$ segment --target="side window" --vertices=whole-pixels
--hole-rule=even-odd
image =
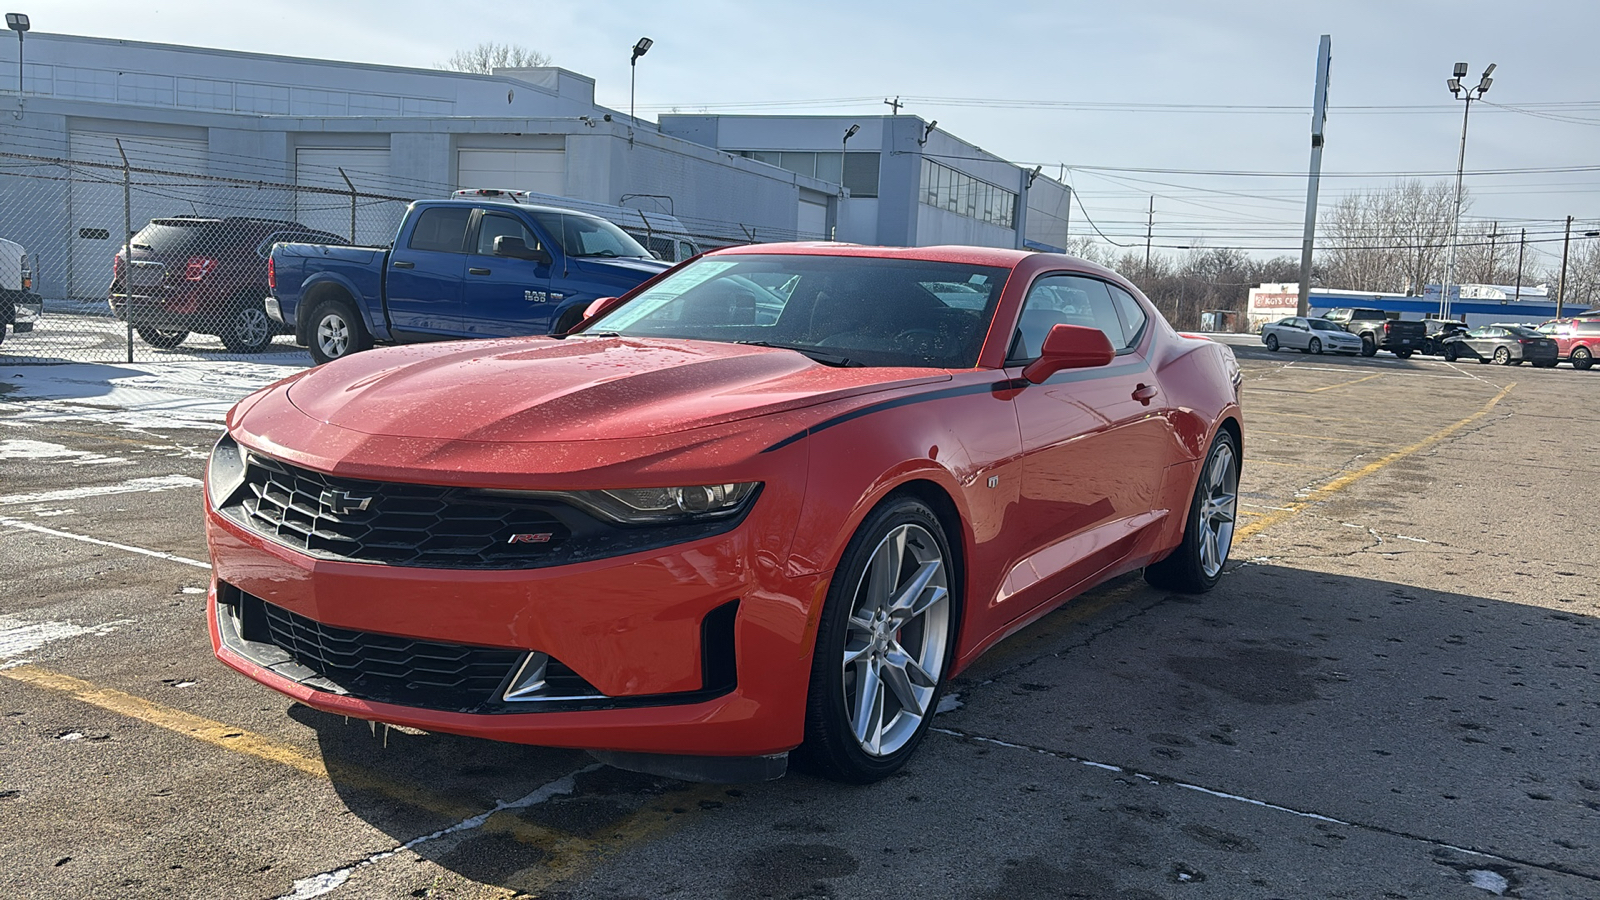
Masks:
[[[1129,345],[1107,284],[1096,279],[1073,275],[1047,275],[1035,281],[1023,305],[1008,361],[1019,362],[1039,357],[1044,339],[1057,323],[1097,328],[1105,332],[1114,348],[1123,348]]]
[[[1118,310],[1121,314],[1126,340],[1124,347],[1133,347],[1142,339],[1148,319],[1146,312],[1136,299],[1118,286],[1108,284],[1108,289]],[[1306,319],[1297,317],[1294,323],[1299,330],[1309,330],[1309,323]],[[1114,338],[1112,346],[1118,346]]]
[[[494,255],[494,243],[496,238],[501,236],[519,238],[528,249],[540,249],[541,245],[536,237],[515,217],[501,213],[487,212],[480,219],[476,252],[480,255],[490,256]]]
[[[461,253],[465,250],[465,240],[471,209],[467,207],[434,207],[421,211],[407,245],[410,249],[422,251]]]

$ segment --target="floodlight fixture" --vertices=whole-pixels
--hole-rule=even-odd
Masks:
[[[1469,64],[1465,62],[1457,62],[1454,67],[1454,74],[1456,78],[1464,78],[1468,74]]]
[[[1035,167],[1027,176],[1027,186],[1030,188],[1034,181],[1042,172],[1042,164]]]
[[[29,31],[31,26],[29,18],[26,14],[16,13],[7,13],[5,17],[8,29],[15,31],[19,33],[19,40],[21,33]]]
[[[1459,78],[1451,78],[1447,80],[1447,88],[1454,94],[1459,94],[1461,88],[1461,84]]]
[[[637,59],[646,54],[653,45],[652,39],[645,37],[641,37],[632,48],[632,56],[630,60],[630,64],[635,64]]]
[[[853,124],[847,129],[842,140],[847,141],[857,133],[859,132],[860,128],[859,124]]]
[[[925,145],[928,140],[930,135],[937,125],[937,120],[932,120],[925,125],[923,135],[917,142],[919,146]]]

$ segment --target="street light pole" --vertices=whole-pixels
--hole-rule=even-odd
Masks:
[[[630,126],[636,125],[635,104],[636,74],[636,67],[637,59],[645,54],[653,44],[652,38],[641,37],[632,48],[632,54],[630,60]]]
[[[1440,308],[1440,318],[1448,320],[1450,303],[1449,296],[1457,249],[1463,189],[1464,164],[1470,103],[1488,91],[1492,82],[1491,74],[1497,66],[1493,62],[1486,68],[1476,88],[1464,88],[1460,80],[1468,74],[1468,63],[1460,62],[1455,64],[1453,77],[1447,80],[1447,86],[1457,99],[1464,99],[1466,103],[1463,116],[1463,125],[1459,153],[1454,208],[1451,226],[1451,235],[1441,289]]]
[[[842,229],[838,226],[843,218],[845,196],[844,177],[846,155],[848,142],[860,129],[859,124],[852,124],[843,134],[841,145],[841,159],[840,184],[838,210],[836,214],[835,235],[835,240],[839,240],[839,233]]]
[[[24,89],[23,47],[25,34],[31,27],[29,17],[25,14],[17,13],[9,13],[5,15],[6,26],[17,33],[19,44],[18,71],[18,96],[20,104]]]

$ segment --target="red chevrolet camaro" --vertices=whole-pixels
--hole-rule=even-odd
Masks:
[[[964,247],[900,249],[795,243],[724,249],[672,269],[618,301],[599,301],[576,335],[397,347],[357,355],[289,377],[236,405],[209,464],[207,530],[214,571],[209,610],[214,651],[227,666],[325,712],[443,732],[586,750],[618,766],[694,778],[744,780],[782,775],[791,751],[828,777],[864,783],[901,768],[927,730],[945,682],[1002,639],[1096,584],[1134,570],[1165,589],[1202,592],[1217,583],[1232,544],[1241,449],[1238,365],[1225,345],[1177,334],[1129,281],[1071,256]]]

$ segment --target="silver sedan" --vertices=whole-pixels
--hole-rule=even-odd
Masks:
[[[1359,354],[1362,348],[1361,339],[1335,323],[1321,318],[1288,317],[1276,322],[1265,324],[1261,331],[1262,342],[1270,352],[1281,348],[1298,349],[1304,353],[1345,352]]]

